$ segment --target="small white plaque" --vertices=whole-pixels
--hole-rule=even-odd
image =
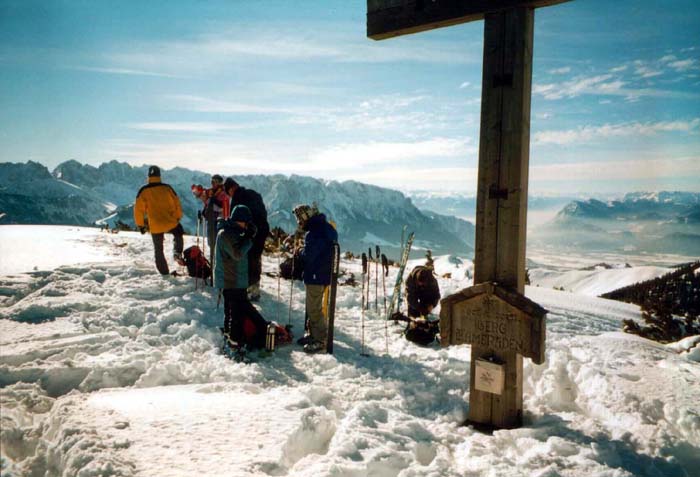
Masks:
[[[482,391],[500,395],[503,391],[505,378],[505,366],[481,359],[476,359],[475,380],[475,389]]]

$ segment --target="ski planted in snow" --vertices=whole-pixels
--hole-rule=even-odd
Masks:
[[[329,293],[329,299],[327,311],[327,328],[326,351],[329,355],[333,353],[334,327],[335,309],[336,305],[337,285],[339,272],[340,258],[340,248],[338,243],[334,241],[333,248],[331,276],[331,281]]]
[[[414,232],[411,232],[408,236],[406,243],[403,249],[395,284],[390,303],[386,315],[386,320],[391,319],[395,309],[398,309],[398,298],[400,293],[403,280],[403,276],[409,256],[414,238]]]

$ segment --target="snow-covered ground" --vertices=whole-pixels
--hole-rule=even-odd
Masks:
[[[528,268],[532,286],[561,289],[578,294],[597,296],[630,285],[655,278],[671,272],[676,265],[696,261],[697,257],[678,255],[660,254],[656,255],[644,254],[639,255],[611,253],[602,254],[589,252],[581,254],[556,252],[534,248],[528,248]]]
[[[621,319],[639,317],[639,307],[541,286],[527,288],[528,296],[548,309],[547,362],[538,366],[524,360],[524,427],[485,434],[463,424],[468,411],[469,346],[421,348],[407,341],[373,309],[367,316],[365,343],[369,356],[361,356],[360,287],[341,286],[338,290],[335,355],[305,355],[296,344],[280,348],[272,356],[246,366],[221,357],[217,329],[222,313],[211,290],[198,290],[190,277],[161,278],[154,270],[150,237],[134,233],[111,234],[77,227],[0,226],[0,382],[2,475],[161,476],[199,475],[398,476],[700,476],[700,371],[698,338],[666,346],[619,332]],[[297,333],[303,326],[303,286],[265,275],[260,305],[263,315],[286,325],[291,292],[291,321]],[[443,296],[470,285],[471,263],[451,257],[436,257],[437,272]],[[340,268],[359,277],[360,263],[343,261]],[[265,257],[264,272],[275,272],[278,257]],[[390,289],[397,270],[392,269],[385,285]],[[380,283],[379,310],[384,307]]]
[[[548,288],[563,289],[578,294],[597,296],[632,284],[649,280],[663,275],[670,272],[670,268],[655,266],[641,266],[626,268],[606,268],[601,265],[590,270],[572,270],[564,272],[557,270],[541,268],[529,270],[532,285]]]

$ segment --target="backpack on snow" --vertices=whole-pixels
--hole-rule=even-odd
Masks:
[[[406,339],[419,345],[424,346],[430,345],[436,338],[440,331],[439,328],[439,320],[432,320],[422,317],[418,318],[408,317],[402,313],[396,311],[391,319],[395,321],[403,321],[407,323],[404,333]]]
[[[268,326],[273,325],[275,332],[275,346],[280,346],[290,344],[294,338],[291,331],[275,322],[269,322],[263,319],[255,319],[247,314],[242,319],[243,339],[245,344],[254,349],[260,349],[265,348],[267,330]],[[227,333],[222,327],[222,333]]]
[[[301,256],[301,251],[299,250],[296,255],[287,258],[280,264],[279,269],[280,276],[285,279],[301,280],[303,276],[304,265]]]
[[[211,265],[198,246],[195,245],[188,248],[183,251],[183,256],[188,272],[188,276],[204,279],[206,280],[210,278],[212,273]]]

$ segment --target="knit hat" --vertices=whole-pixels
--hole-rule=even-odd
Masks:
[[[305,204],[298,205],[292,210],[295,216],[298,224],[302,226],[312,217],[318,214],[318,210],[315,205],[310,206]]]
[[[243,222],[248,223],[252,221],[252,215],[250,210],[247,206],[243,205],[237,205],[232,209],[230,216],[230,220],[236,222]]]
[[[154,166],[150,166],[148,170],[148,177],[160,177],[161,175],[160,169],[158,166],[152,165]]]

